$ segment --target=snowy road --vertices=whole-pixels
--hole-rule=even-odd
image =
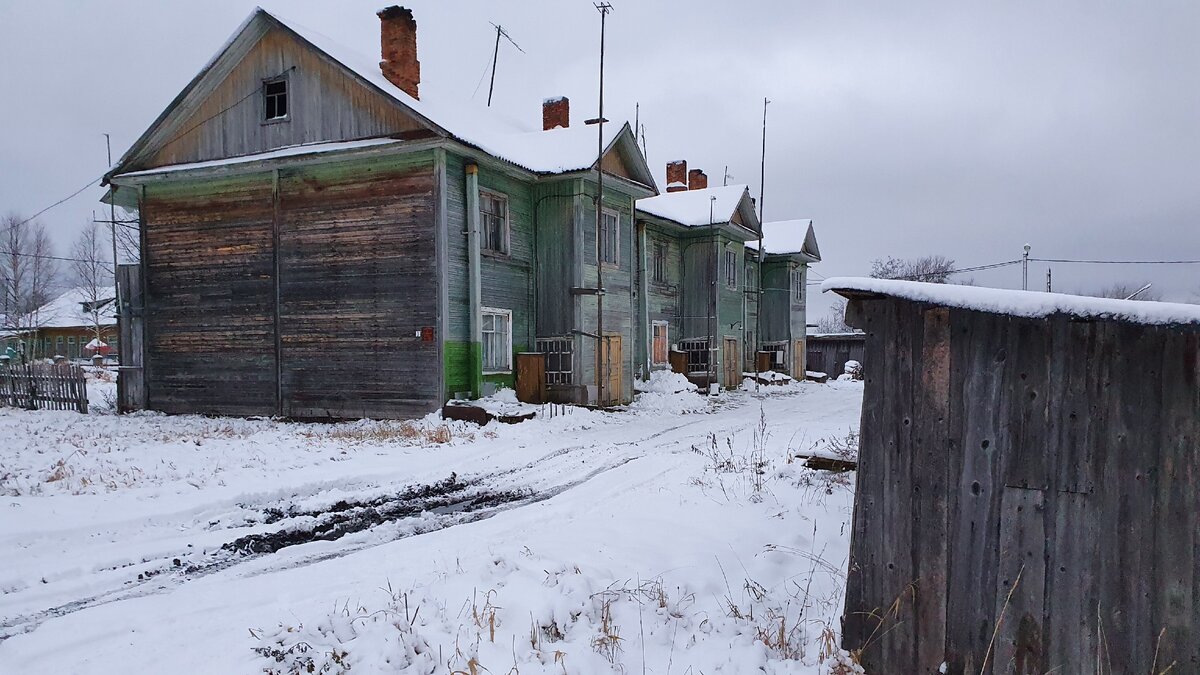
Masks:
[[[697,666],[708,672],[741,672],[746,663],[767,664],[772,672],[817,672],[820,633],[837,618],[851,496],[849,487],[785,462],[789,450],[804,450],[819,439],[843,436],[858,425],[860,385],[796,386],[788,394],[759,398],[740,392],[713,402],[653,401],[622,415],[586,411],[514,426],[453,427],[447,444],[383,423],[323,426],[153,416],[72,418],[8,411],[0,414],[0,424],[26,440],[0,466],[7,490],[0,548],[0,672],[157,672],[180,661],[196,672],[250,672],[345,660],[362,673],[401,665],[415,672],[470,671],[470,660],[495,672],[517,664],[522,672],[587,672],[645,663],[649,673]],[[379,617],[398,615],[400,596],[420,614],[379,625]],[[776,646],[754,634],[781,628],[786,638]],[[620,620],[624,633],[605,642],[606,634]],[[645,581],[659,591],[650,603]],[[101,429],[76,429],[85,419]],[[556,582],[569,569],[572,584]],[[640,634],[628,633],[636,615]]]

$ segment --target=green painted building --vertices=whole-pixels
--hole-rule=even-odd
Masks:
[[[479,110],[421,95],[416,23],[410,11],[393,6],[380,12],[382,55],[379,65],[258,8],[223,48],[178,95],[106,176],[110,199],[139,213],[141,263],[120,290],[123,380],[121,408],[186,413],[282,416],[301,419],[421,416],[451,399],[480,397],[515,382],[518,353],[545,353],[545,395],[552,400],[605,404],[631,401],[634,381],[657,366],[655,327],[666,321],[671,337],[734,337],[741,354],[759,302],[747,302],[747,243],[758,240],[758,223],[746,190],[723,189],[723,222],[707,230],[638,208],[660,197],[628,124],[573,125],[567,98],[545,100],[541,130],[514,128]],[[725,273],[739,275],[732,284],[703,285]],[[713,322],[699,321],[712,295]],[[707,268],[710,257],[730,269]],[[650,266],[667,266],[661,280]],[[657,259],[661,243],[671,260]]]

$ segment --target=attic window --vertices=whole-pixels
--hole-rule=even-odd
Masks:
[[[288,118],[288,93],[287,80],[283,78],[265,81],[263,88],[264,104],[264,119],[268,121],[283,120]]]

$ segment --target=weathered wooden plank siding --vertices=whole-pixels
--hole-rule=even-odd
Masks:
[[[280,181],[279,298],[283,415],[300,418],[403,417],[422,415],[439,406],[437,341],[422,341],[421,329],[436,327],[438,291],[434,232],[435,222],[433,161],[430,152],[377,160],[315,167],[282,174]]]
[[[683,241],[672,234],[656,228],[648,228],[647,245],[647,308],[650,322],[663,321],[668,322],[668,337],[671,344],[677,343],[683,337],[681,320],[682,262]],[[665,251],[664,280],[656,281],[653,275],[654,247],[657,242],[666,247]],[[668,364],[656,364],[656,367],[666,368]]]
[[[421,129],[421,123],[399,110],[394,103],[311,50],[304,48],[290,35],[278,28],[271,28],[207,97],[196,101],[184,101],[176,113],[179,117],[161,133],[172,134],[170,141],[153,155],[137,163],[138,169],[245,155],[303,143],[348,140]],[[261,92],[263,81],[287,73],[289,115],[287,121],[265,122]]]
[[[791,339],[789,262],[783,261],[773,261],[769,259],[763,265],[763,287],[760,325],[762,331],[761,342],[787,341]]]
[[[610,391],[605,395],[611,399],[626,401],[632,397],[632,379],[635,366],[633,360],[636,352],[634,341],[638,338],[634,331],[634,320],[637,315],[632,295],[632,266],[636,249],[632,202],[632,196],[613,184],[606,183],[604,195],[604,208],[617,212],[619,223],[619,265],[604,265],[602,272],[605,293],[603,303],[603,334],[620,336],[622,340],[622,390],[619,396]],[[582,208],[576,208],[576,229],[581,234],[583,245],[582,283],[584,287],[596,288],[598,245],[595,204],[596,184],[584,182]],[[581,384],[594,385],[597,351],[597,340],[586,338],[579,343],[577,360],[581,373]],[[578,299],[579,322],[584,332],[597,334],[597,300],[595,295],[584,295]]]
[[[145,317],[148,367],[146,384],[148,408],[172,413],[203,413],[241,415],[271,415],[277,412],[275,347],[272,178],[267,174],[234,179],[147,186],[141,209],[144,243]]]
[[[682,254],[682,276],[681,280],[682,308],[680,339],[702,338],[710,335],[713,331],[714,311],[713,281],[715,276],[712,237],[698,235],[681,240]]]
[[[536,336],[567,336],[574,326],[573,301],[570,290],[574,285],[575,250],[572,245],[573,231],[575,180],[564,180],[538,186],[534,208],[536,227],[536,277],[537,315]]]
[[[860,327],[867,331],[867,376],[844,632],[844,647],[862,650],[867,672],[935,673],[944,659],[947,673],[1144,672],[1159,672],[1173,662],[1180,673],[1200,669],[1200,648],[1193,639],[1200,617],[1196,582],[1198,530],[1196,464],[1200,434],[1197,362],[1200,358],[1200,329],[1053,318],[1040,320],[934,307],[887,298],[851,302]]]

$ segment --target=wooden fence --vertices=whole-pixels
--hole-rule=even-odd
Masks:
[[[42,409],[53,410],[73,410],[86,414],[88,406],[85,371],[79,365],[65,364],[18,364],[0,365],[0,405],[32,410]]]

